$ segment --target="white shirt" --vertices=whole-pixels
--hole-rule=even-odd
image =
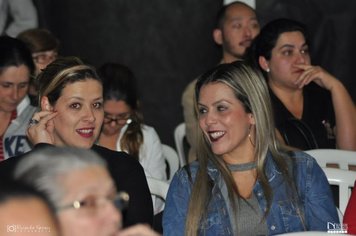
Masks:
[[[167,181],[166,167],[165,160],[163,154],[161,142],[157,133],[154,128],[146,125],[142,125],[143,143],[140,148],[139,153],[139,161],[143,168],[146,176],[161,180]],[[164,206],[164,202],[162,200],[158,199],[154,196],[152,196],[154,209],[154,213],[156,214],[163,210]],[[117,151],[123,151],[128,152],[125,150],[121,150],[120,141],[124,133],[126,132],[128,125],[126,125],[121,129],[119,137],[117,141],[116,146]]]
[[[8,36],[15,37],[20,33],[25,30],[35,28],[38,26],[38,21],[37,10],[32,1],[33,0],[0,0],[0,35],[7,34]],[[8,20],[8,15],[10,15],[13,20],[9,22],[9,25],[6,25]]]

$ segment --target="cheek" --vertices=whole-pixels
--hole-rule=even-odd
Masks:
[[[74,123],[77,118],[74,115],[74,118],[71,114],[60,112],[53,120],[55,126],[58,127],[67,127],[65,130],[71,125]],[[61,131],[60,129],[59,131]]]
[[[101,124],[103,123],[104,115],[104,114],[103,110],[99,110],[101,111],[97,111],[95,117],[96,117],[96,121]]]
[[[64,234],[62,235],[71,235],[75,236],[84,235],[89,236],[93,235],[97,235],[96,232],[99,227],[97,222],[99,221],[94,218],[95,217],[83,216],[84,215],[78,216],[75,211],[76,210],[71,210],[71,212],[68,211],[64,214],[58,214],[59,218],[60,224]]]

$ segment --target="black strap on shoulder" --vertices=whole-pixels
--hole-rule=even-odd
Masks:
[[[319,149],[318,144],[315,137],[313,133],[309,127],[306,123],[299,119],[293,118],[288,118],[288,119],[283,129],[281,130],[280,131],[287,145],[291,145],[287,130],[289,128],[293,128],[296,132],[300,133],[304,140],[307,145],[307,149]]]

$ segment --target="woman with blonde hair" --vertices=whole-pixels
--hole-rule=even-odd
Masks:
[[[246,63],[241,61],[228,64],[222,64],[207,72],[199,78],[196,87],[196,104],[200,129],[199,148],[197,153],[198,161],[180,170],[173,179],[167,197],[163,221],[164,235],[271,235],[297,231],[327,231],[327,222],[339,222],[328,182],[322,170],[313,158],[302,152],[290,152],[283,149],[279,144],[276,138],[274,125],[267,85],[260,74]]]
[[[51,145],[63,147],[75,147],[93,150],[108,163],[108,169],[119,191],[126,191],[130,196],[130,201],[128,207],[123,213],[123,225],[127,226],[139,223],[143,223],[152,224],[153,218],[153,208],[149,190],[144,171],[141,165],[127,154],[123,152],[116,152],[94,144],[98,137],[100,132],[104,117],[103,104],[103,88],[101,79],[96,73],[94,68],[83,63],[80,59],[73,57],[67,57],[63,58],[59,58],[47,66],[38,77],[39,83],[39,101],[40,111],[35,113],[30,121],[27,133],[30,140],[34,145],[35,150]],[[11,176],[18,161],[27,156],[27,154],[19,156],[16,156],[0,163],[0,175]]]

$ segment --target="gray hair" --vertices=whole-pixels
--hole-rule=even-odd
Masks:
[[[84,149],[69,147],[59,147],[52,146],[33,151],[22,160],[18,164],[15,169],[14,174],[15,179],[18,179],[28,184],[45,193],[53,204],[57,208],[63,198],[65,193],[65,189],[63,189],[59,180],[59,177],[72,172],[73,171],[93,166],[101,166],[106,168],[106,162],[102,159],[93,151],[89,149]]]

